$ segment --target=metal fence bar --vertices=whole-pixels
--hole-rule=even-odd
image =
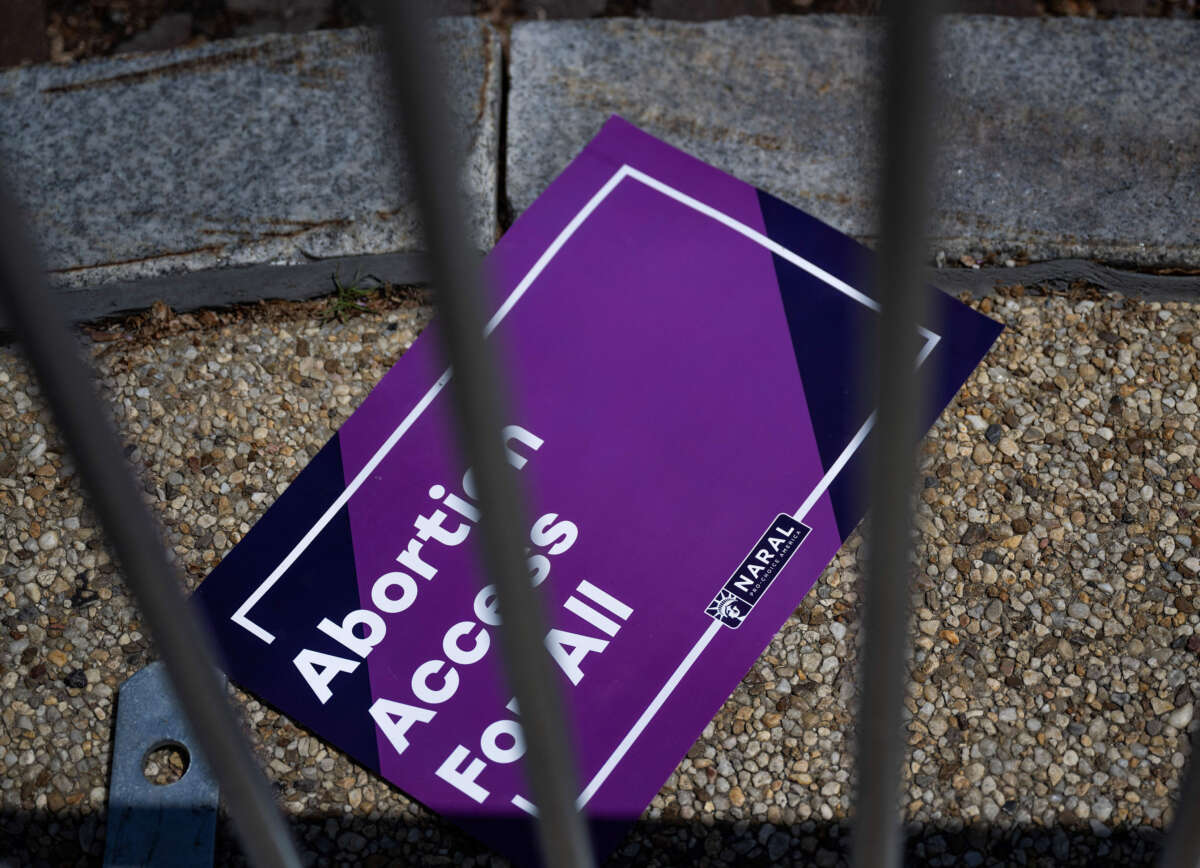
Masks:
[[[862,630],[864,638],[857,757],[858,787],[852,846],[853,863],[860,868],[893,868],[902,862],[899,784],[903,745],[902,706],[906,676],[912,479],[921,392],[914,368],[923,295],[922,272],[930,150],[929,118],[935,3],[930,0],[887,3],[886,43],[882,111],[883,158],[881,232],[877,279],[881,309],[877,350],[877,425],[873,437],[868,560]]]
[[[433,36],[429,10],[425,2],[380,2],[375,5],[383,31],[429,254],[437,312],[436,327],[454,376],[450,383],[461,449],[473,469],[481,507],[482,553],[488,576],[494,581],[503,618],[499,638],[506,675],[518,703],[527,750],[523,766],[538,813],[539,835],[546,863],[553,866],[591,866],[593,858],[586,826],[576,804],[578,793],[572,749],[558,678],[543,642],[547,630],[539,599],[531,586],[522,542],[527,527],[517,479],[505,458],[500,427],[508,422],[499,367],[484,340],[483,276],[477,256],[470,248],[461,201],[458,150],[446,105],[446,76]]]
[[[134,593],[192,729],[217,776],[236,831],[250,860],[259,866],[298,868],[300,863],[287,828],[231,708],[218,675],[211,639],[183,595],[181,579],[167,557],[159,526],[143,502],[106,409],[93,388],[91,373],[55,304],[14,201],[0,181],[0,306],[24,348],[114,551],[126,582]]]
[[[1165,848],[1160,861],[1160,868],[1200,868],[1200,728],[1193,733],[1191,754],[1176,804],[1176,814],[1169,831]]]

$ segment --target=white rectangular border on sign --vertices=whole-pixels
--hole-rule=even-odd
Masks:
[[[621,166],[575,215],[549,245],[484,327],[484,336],[490,336],[581,225],[624,179],[637,181],[735,231],[878,314],[881,306],[873,299],[808,260],[734,218],[627,164]],[[248,618],[249,611],[262,599],[345,505],[446,386],[453,375],[448,367],[381,445],[345,489],[264,581],[247,597],[230,619],[269,645],[275,636]],[[577,804],[581,809],[590,801],[685,676],[722,626],[714,620],[682,659],[678,666],[579,796]],[[876,414],[872,412],[792,517],[802,522],[860,447],[875,424]],[[920,368],[942,337],[922,326],[917,328],[925,340],[915,364]],[[536,814],[536,807],[519,794],[511,802],[528,813]]]

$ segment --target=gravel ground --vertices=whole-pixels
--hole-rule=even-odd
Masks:
[[[1200,468],[1196,458],[1200,305],[1108,298],[1082,288],[1049,297],[1017,287],[975,303],[1010,327],[923,444],[914,639],[905,778],[910,857],[921,864],[1145,864],[1153,858],[1185,765],[1200,679]],[[430,317],[420,295],[378,298],[367,315],[328,319],[329,302],[263,305],[239,311],[174,317],[164,310],[90,332],[85,340],[152,504],[192,587],[227,552],[417,335]],[[1,596],[0,846],[18,865],[94,862],[102,851],[113,706],[116,687],[154,655],[137,613],[106,553],[25,363],[10,346],[0,349],[0,592]],[[844,863],[852,788],[860,538],[851,539],[669,780],[611,864],[761,864],[784,859],[826,866]],[[270,709],[231,689],[311,863],[499,865],[484,849]],[[223,825],[217,864],[237,861],[236,845]]]

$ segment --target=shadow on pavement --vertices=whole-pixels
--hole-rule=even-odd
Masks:
[[[617,834],[619,842],[605,866],[719,866],[814,865],[822,868],[847,864],[851,828],[845,823],[810,821],[790,826],[747,821],[714,823],[640,820],[622,837],[623,823],[595,832]],[[1089,824],[1042,826],[1010,824],[976,825],[948,822],[907,828],[906,865],[1127,866],[1153,865],[1162,846],[1163,832],[1151,827],[1115,827],[1098,836]],[[361,864],[366,866],[433,865],[507,865],[480,843],[439,818],[387,817],[377,820],[333,814],[311,814],[290,819],[305,865]],[[68,811],[0,811],[0,866],[99,865],[104,854],[104,814]],[[222,815],[217,834],[215,865],[246,865],[227,818]]]

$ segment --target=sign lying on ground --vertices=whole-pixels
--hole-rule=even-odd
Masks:
[[[861,384],[859,352],[878,319],[865,249],[817,220],[613,118],[499,242],[487,259],[496,294],[488,327],[505,363],[515,399],[506,437],[509,461],[520,470],[530,499],[529,569],[551,615],[546,645],[557,664],[575,734],[582,807],[603,850],[638,816],[863,516],[862,484],[874,414]],[[431,333],[421,337],[195,594],[223,648],[230,677],[413,796],[521,862],[536,862],[520,713],[501,677],[495,634],[501,617],[474,550],[477,512],[472,474],[455,449],[445,369]],[[1000,326],[932,288],[915,361],[928,376],[927,425],[946,404],[1000,333]]]

